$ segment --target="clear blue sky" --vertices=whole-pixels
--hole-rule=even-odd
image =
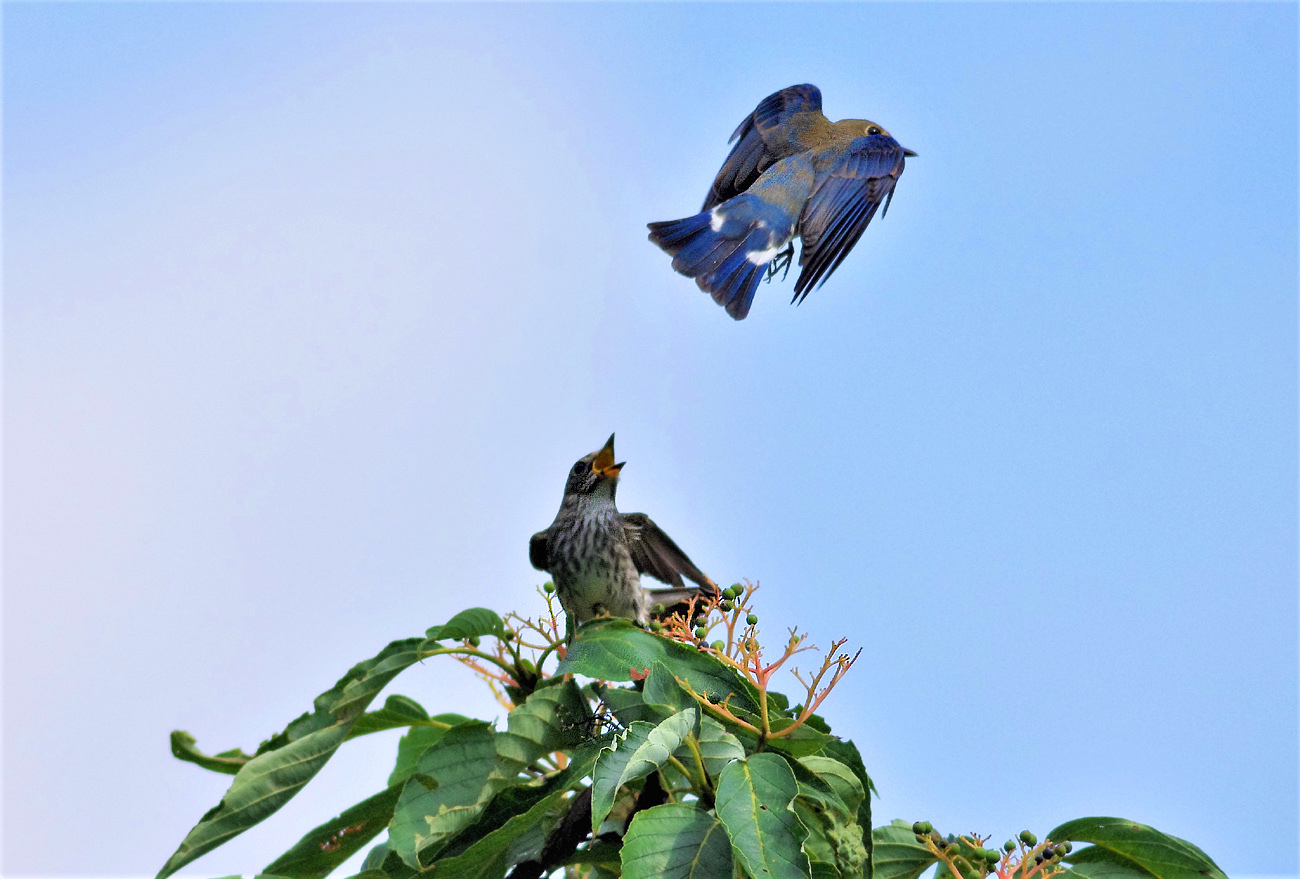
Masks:
[[[1231,874],[1297,874],[1297,13],[1295,4],[879,5],[4,5],[4,876],[152,874],[227,781],[171,759],[166,734],[184,727],[208,750],[252,746],[302,711],[352,663],[469,605],[536,610],[526,539],[553,517],[568,466],[617,430],[624,509],[650,512],[716,580],[758,579],[764,621],[862,645],[862,660],[825,708],[836,730],[857,740],[882,793],[875,814],[1003,836],[1093,813],[1127,816],[1198,842]],[[893,202],[826,286],[791,308],[790,281],[761,288],[750,318],[736,325],[645,240],[645,224],[696,210],[738,121],[768,92],[805,80],[820,85],[830,117],[869,116],[914,150]],[[194,876],[257,871],[305,829],[371,792],[389,770],[394,735],[346,747],[307,792],[269,822],[194,865]],[[433,709],[500,714],[466,674],[430,662],[393,685]]]

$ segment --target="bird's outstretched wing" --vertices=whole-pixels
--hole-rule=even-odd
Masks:
[[[647,516],[641,513],[621,514],[630,553],[638,572],[649,575],[673,587],[684,588],[682,575],[708,591],[716,588],[711,580],[697,568],[680,548]]]
[[[806,113],[821,115],[822,100],[819,88],[807,83],[786,88],[765,98],[737,128],[730,139],[736,143],[712,185],[701,210],[706,211],[748,189],[771,164],[801,149],[791,140],[795,133],[784,128],[793,117]]]
[[[538,570],[549,571],[549,529],[534,534],[530,539],[529,554],[531,565]]]
[[[795,285],[793,301],[802,301],[814,286],[824,282],[849,253],[883,202],[886,210],[896,182],[904,168],[904,149],[891,137],[880,134],[853,139],[846,151],[830,148],[814,159],[817,170],[817,180],[799,221],[798,233],[802,242],[800,261],[802,271]]]

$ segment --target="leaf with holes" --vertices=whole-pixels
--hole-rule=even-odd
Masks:
[[[386,828],[393,814],[401,789],[394,786],[368,798],[308,832],[300,841],[264,869],[261,873],[303,879],[322,879]]]
[[[749,874],[757,879],[798,879],[809,876],[810,866],[801,846],[808,833],[791,808],[798,789],[794,774],[784,758],[772,753],[759,753],[748,758],[728,763],[720,775],[716,797],[716,813],[726,828],[738,860]]]
[[[425,868],[454,835],[474,823],[494,791],[490,778],[497,762],[494,732],[489,725],[475,720],[449,729],[438,743],[424,752],[417,764],[416,769],[404,785],[390,825],[389,844],[407,865],[418,870]]]

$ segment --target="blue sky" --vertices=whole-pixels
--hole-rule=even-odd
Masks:
[[[4,875],[151,875],[226,785],[168,755],[167,731],[184,727],[208,750],[256,746],[356,661],[469,605],[537,609],[525,540],[554,516],[568,466],[617,430],[623,509],[647,511],[718,581],[759,580],[764,623],[860,644],[863,659],[824,708],[837,731],[858,741],[882,795],[875,814],[1002,836],[1094,813],[1131,817],[1197,842],[1231,874],[1297,874],[1297,12],[1286,4],[615,5],[7,4],[4,9]],[[695,211],[740,119],[770,91],[805,80],[820,85],[830,117],[871,117],[915,151],[890,206],[826,286],[791,308],[791,281],[760,288],[750,318],[735,324],[645,240],[645,223]],[[389,769],[395,736],[353,744],[277,817],[193,865],[194,876],[256,871],[306,829],[369,793]],[[468,675],[426,664],[393,685],[432,709],[500,714]]]

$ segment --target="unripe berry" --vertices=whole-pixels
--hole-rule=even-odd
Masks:
[[[1060,843],[1057,847],[1062,853],[1067,854],[1072,851],[1072,843],[1069,841],[1065,841]]]
[[[662,623],[657,620],[652,620],[649,625],[650,630],[653,632],[658,632],[662,631],[663,627]]]
[[[758,615],[751,613],[747,615],[746,620],[747,624],[752,626],[757,624],[759,620]]]
[[[543,584],[543,589],[547,594],[551,594],[555,592],[556,588],[553,582],[548,581]]]
[[[473,636],[468,639],[468,643],[473,647],[478,647],[480,644],[480,640],[478,636]]]
[[[719,603],[719,608],[722,612],[727,613],[731,612],[733,609],[733,604],[728,600],[724,600]]]
[[[694,631],[694,633],[697,638],[702,640],[706,637],[708,632],[706,627],[702,626],[698,626]]]
[[[1036,836],[1028,830],[1025,830],[1020,833],[1019,838],[1021,842],[1031,847],[1037,844]]]
[[[720,640],[715,640],[710,646],[714,651],[721,652],[725,650],[725,643]]]
[[[1016,846],[1015,842],[1011,840],[1007,840],[1003,845],[1003,849],[1007,852],[1012,852]]]

